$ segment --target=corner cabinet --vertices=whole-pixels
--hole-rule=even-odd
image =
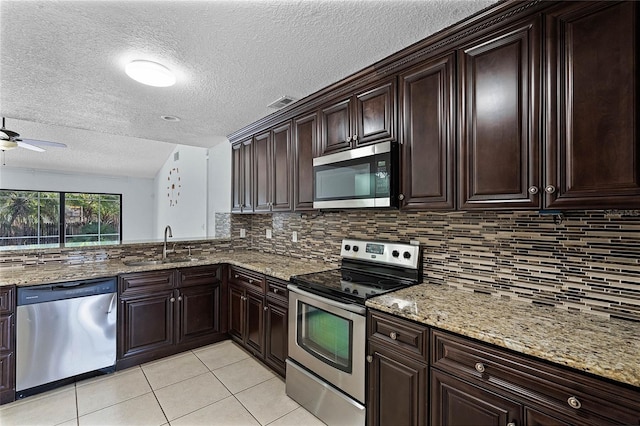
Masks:
[[[11,402],[15,400],[15,364],[16,360],[15,355],[15,332],[16,286],[4,286],[0,288],[0,404]]]
[[[248,213],[253,212],[253,138],[232,145],[232,212],[237,213]]]
[[[472,209],[517,208],[537,209],[541,203],[537,187],[539,179],[540,135],[540,17],[535,17],[492,32],[465,45],[458,50],[459,70],[460,135],[459,148],[459,208],[463,210]]]
[[[205,266],[180,269],[126,274],[119,276],[119,297],[117,353],[117,368],[120,369],[221,340],[226,338],[226,317],[224,308],[221,303],[225,294],[220,266]]]
[[[560,6],[547,12],[545,24],[546,56],[548,79],[546,94],[547,149],[546,158],[547,166],[544,184],[546,205],[551,208],[640,208],[640,143],[638,139],[638,50],[640,5],[635,1],[622,2],[565,2]]]
[[[363,88],[350,95],[328,103],[319,110],[321,134],[318,152],[319,156],[350,149],[369,144],[396,139],[396,77],[394,77]]]

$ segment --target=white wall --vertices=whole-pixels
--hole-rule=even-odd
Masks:
[[[203,238],[207,236],[207,148],[178,145],[161,168],[155,178],[154,185],[156,196],[156,207],[155,238],[162,239],[166,225],[171,226],[174,239]],[[169,188],[172,183],[177,187],[173,191]],[[174,159],[177,152],[178,160]]]
[[[122,194],[122,231],[123,241],[141,241],[155,238],[153,225],[154,209],[154,183],[152,179],[147,179],[124,177],[115,177],[80,174],[69,172],[48,171],[0,166],[0,188],[4,189],[67,192],[113,193]]]
[[[208,235],[215,238],[215,213],[230,213],[231,209],[231,174],[232,170],[231,151],[231,144],[226,139],[209,149],[208,170],[208,181],[209,185],[208,200],[208,213],[209,217],[208,224]]]

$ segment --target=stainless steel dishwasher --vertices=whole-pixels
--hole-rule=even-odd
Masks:
[[[113,371],[116,358],[117,287],[115,278],[106,278],[24,287],[17,288],[16,348],[16,398],[21,398],[51,388],[69,378],[103,369]]]

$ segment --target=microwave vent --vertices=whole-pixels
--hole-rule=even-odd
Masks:
[[[289,96],[285,95],[268,105],[269,108],[280,109],[294,102],[296,100],[295,99]]]

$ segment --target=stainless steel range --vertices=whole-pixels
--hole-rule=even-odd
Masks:
[[[366,417],[365,394],[366,299],[378,295],[422,282],[422,260],[419,246],[395,243],[346,239],[342,241],[341,258],[341,268],[330,271],[294,276],[289,287],[289,349],[286,376],[286,391],[288,395],[329,425],[364,425]]]

